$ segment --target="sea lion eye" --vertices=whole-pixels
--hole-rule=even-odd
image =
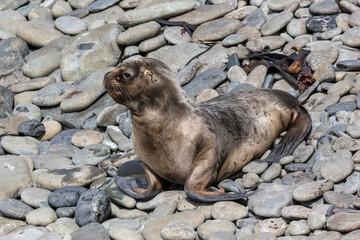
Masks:
[[[125,78],[130,78],[131,77],[131,73],[127,72],[124,72],[123,75]]]

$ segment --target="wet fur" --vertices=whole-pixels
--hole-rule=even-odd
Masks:
[[[116,181],[119,187],[128,194],[139,199],[149,199],[158,193],[166,181],[184,184],[186,194],[194,200],[211,202],[225,200],[234,200],[247,197],[247,194],[234,194],[213,192],[208,189],[211,185],[239,171],[246,164],[266,151],[282,131],[289,131],[265,161],[276,162],[282,157],[290,154],[309,132],[311,127],[311,120],[309,115],[293,96],[285,92],[278,90],[257,89],[224,95],[196,105],[186,97],[174,75],[166,64],[156,59],[145,58],[140,60],[123,63],[104,77],[104,84],[109,93],[117,102],[125,105],[131,110],[133,126],[135,152],[143,162],[149,186],[145,189],[137,187],[121,178]],[[125,78],[126,73],[131,73],[131,78]]]

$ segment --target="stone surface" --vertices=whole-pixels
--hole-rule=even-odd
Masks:
[[[118,20],[119,24],[129,26],[135,25],[157,19],[158,18],[166,18],[186,12],[193,9],[195,6],[195,1],[189,0],[178,2],[165,2],[152,5],[146,8],[141,8],[125,12]]]
[[[62,36],[61,32],[57,31],[52,23],[39,19],[32,19],[34,20],[23,22],[21,23],[16,30],[16,34],[23,39],[30,45],[37,47],[42,47],[49,43],[56,38]]]
[[[195,42],[200,41],[218,40],[222,39],[230,34],[232,34],[236,32],[242,25],[240,24],[242,23],[237,20],[233,20],[224,18],[220,18],[220,19],[213,20],[200,25],[194,32],[191,40]]]
[[[33,171],[33,178],[36,186],[44,188],[50,190],[55,190],[67,186],[83,186],[88,184],[93,181],[106,175],[103,170],[93,166],[70,166],[62,169],[50,170],[41,169]]]
[[[292,204],[292,192],[295,187],[291,186],[284,185],[277,183],[267,183],[259,186],[259,190],[253,195],[249,197],[248,206],[249,210],[253,211],[257,215],[265,217],[281,217],[281,210],[285,207]]]
[[[319,180],[317,181],[316,181],[301,185],[294,190],[292,194],[293,198],[296,200],[301,202],[308,201],[321,197],[324,192],[328,191],[333,188],[334,183],[330,180]]]

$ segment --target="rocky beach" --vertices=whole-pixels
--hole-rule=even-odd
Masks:
[[[360,0],[350,0],[116,0],[1,0],[0,5],[0,240],[196,240],[358,240],[360,236]],[[264,160],[271,150],[246,165],[238,174],[213,186],[214,190],[242,193],[254,190],[254,194],[244,200],[209,203],[194,202],[187,197],[181,185],[173,184],[150,201],[138,201],[122,192],[112,180],[115,174],[131,179],[135,177],[144,185],[144,172],[133,150],[131,116],[127,108],[118,104],[107,94],[103,84],[104,75],[122,62],[148,56],[162,60],[175,72],[184,91],[194,102],[202,102],[222,94],[258,88],[281,89],[296,97],[312,116],[312,130],[308,138],[299,145],[292,154],[281,159],[279,163],[269,164]],[[294,73],[292,61],[301,65]],[[279,144],[283,132],[273,144]]]

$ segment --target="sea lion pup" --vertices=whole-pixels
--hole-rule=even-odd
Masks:
[[[215,192],[208,189],[212,184],[220,181],[238,172],[245,165],[255,158],[261,156],[272,144],[281,132],[287,130],[286,134],[266,159],[269,162],[278,162],[280,158],[290,155],[311,129],[311,118],[307,112],[294,97],[284,91],[264,89],[257,89],[237,92],[216,97],[208,101],[196,104],[186,97],[178,82],[175,75],[167,65],[160,60],[148,58],[124,62],[104,76],[104,85],[108,93],[115,101],[128,107],[131,112],[133,128],[133,138],[135,152],[142,162],[144,167],[147,179],[147,188],[140,188],[135,181],[127,182],[123,177],[116,177],[116,183],[122,191],[135,198],[145,200],[153,197],[162,190],[163,185],[167,181],[183,184],[186,195],[194,201],[209,202],[240,199],[250,195],[237,193]]]

